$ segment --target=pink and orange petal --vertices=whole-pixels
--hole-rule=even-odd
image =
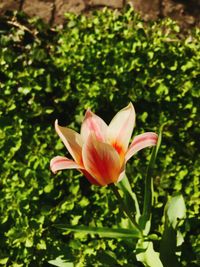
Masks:
[[[69,169],[77,169],[83,173],[90,183],[100,186],[104,186],[113,183],[119,182],[125,174],[125,167],[126,163],[135,153],[144,148],[156,145],[158,137],[157,134],[149,132],[136,136],[133,140],[129,147],[128,146],[135,124],[135,111],[131,102],[129,105],[119,111],[108,125],[98,116],[88,109],[86,112],[81,128],[81,134],[78,133],[68,128],[59,126],[57,119],[55,123],[55,129],[61,139],[74,160],[59,156],[55,157],[51,160],[50,166],[53,173],[55,173],[60,170]]]

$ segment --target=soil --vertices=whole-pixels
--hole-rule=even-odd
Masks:
[[[106,6],[110,8],[117,9],[121,9],[128,3],[134,6],[135,10],[139,12],[145,20],[155,20],[160,18],[169,17],[175,20],[179,23],[182,28],[190,28],[195,26],[200,27],[200,0],[128,0],[130,1],[122,0],[1,0],[0,5],[0,16],[11,10],[16,10],[23,11],[30,16],[37,16],[43,19],[47,23],[51,24],[53,26],[64,23],[64,13],[67,12],[83,13],[92,10],[102,8]]]

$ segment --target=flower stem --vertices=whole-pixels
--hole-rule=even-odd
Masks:
[[[116,188],[115,184],[110,184],[110,186],[114,193],[116,197],[117,198],[121,208],[122,212],[125,213],[132,223],[141,233],[142,235],[142,232],[139,226],[135,220],[135,219],[132,215],[130,211],[125,204],[119,192],[117,186]]]

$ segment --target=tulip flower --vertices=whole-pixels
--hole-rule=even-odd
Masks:
[[[135,153],[144,148],[156,145],[158,137],[157,134],[151,132],[147,132],[134,137],[130,145],[129,144],[135,123],[135,111],[131,102],[129,105],[119,111],[114,117],[108,125],[98,116],[89,109],[86,111],[84,119],[82,123],[80,134],[69,128],[59,126],[57,119],[55,122],[55,130],[63,142],[73,159],[61,156],[57,156],[52,159],[50,163],[50,167],[53,173],[55,173],[60,170],[69,169],[77,169],[84,174],[84,176],[88,179],[90,183],[101,186],[119,182],[125,174],[125,167],[127,162]]]

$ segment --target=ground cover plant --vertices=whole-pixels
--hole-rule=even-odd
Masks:
[[[198,100],[199,96],[200,56],[200,38],[199,29],[195,29],[185,36],[181,35],[179,28],[174,22],[167,20],[145,24],[132,9],[127,9],[121,14],[109,10],[99,11],[88,17],[84,16],[66,15],[66,24],[63,28],[51,29],[36,19],[28,19],[21,14],[11,15],[0,21],[0,151],[1,166],[0,189],[0,234],[1,238],[0,249],[0,266],[52,266],[47,262],[60,258],[74,262],[78,266],[142,266],[129,256],[133,249],[129,242],[113,239],[104,239],[97,236],[88,236],[78,233],[64,234],[53,226],[56,224],[87,225],[100,227],[121,224],[121,215],[112,192],[108,188],[91,186],[82,175],[75,171],[62,172],[56,176],[52,175],[49,168],[50,159],[57,154],[66,153],[63,145],[54,132],[54,122],[57,117],[62,125],[71,127],[78,130],[86,109],[90,107],[108,122],[117,111],[132,101],[138,115],[135,135],[147,131],[157,131],[163,123],[167,123],[163,132],[163,139],[154,173],[154,182],[156,201],[153,220],[153,231],[160,234],[163,230],[158,223],[169,194],[179,192],[183,194],[187,209],[187,219],[180,229],[185,238],[182,245],[181,266],[198,266],[199,256],[199,212],[198,193],[200,160],[198,155],[199,121],[199,109]],[[142,198],[144,190],[144,175],[150,155],[149,150],[144,150],[127,165],[127,173],[131,180],[131,184],[137,194]]]

